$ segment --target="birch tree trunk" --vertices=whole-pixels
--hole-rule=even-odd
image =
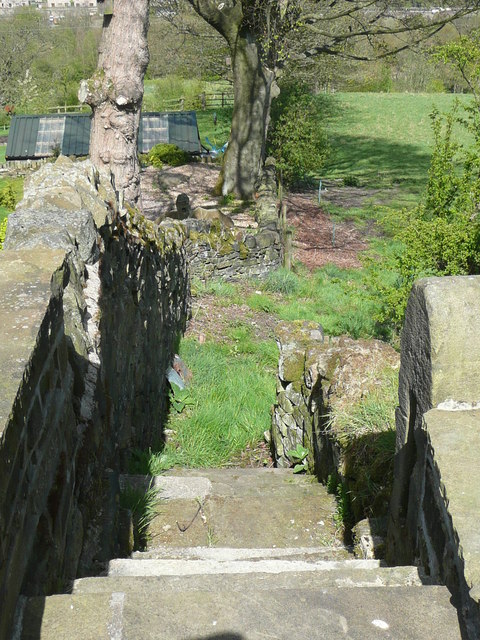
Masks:
[[[143,95],[143,81],[149,58],[147,40],[149,9],[149,0],[115,0],[113,4],[113,15],[105,16],[97,70],[91,79],[83,82],[79,94],[79,99],[92,107],[93,115],[90,142],[90,158],[99,170],[110,170],[114,177],[116,190],[123,191],[125,203],[135,206],[141,206],[140,193],[139,166],[137,148],[138,133]]]

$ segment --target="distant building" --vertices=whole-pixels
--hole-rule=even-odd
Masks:
[[[94,9],[96,10],[97,6],[97,0],[0,0],[0,10],[14,10],[14,9],[26,6],[30,6],[48,10],[55,9],[73,9],[77,8]]]
[[[18,8],[24,6],[37,6],[37,2],[33,0],[0,0],[0,9],[13,9]]]
[[[88,155],[91,123],[91,116],[90,113],[58,114],[26,116],[12,116],[6,152],[6,160],[18,160],[48,157],[60,152],[65,155],[84,156]],[[146,153],[157,143],[172,143],[187,152],[198,155],[202,152],[195,110],[186,112],[169,112],[165,113],[153,112],[142,113],[138,139],[138,149],[140,153]]]
[[[96,9],[97,4],[96,0],[47,0],[43,3],[48,9],[52,8],[56,9],[61,8],[65,8],[80,7],[89,8],[95,7]]]

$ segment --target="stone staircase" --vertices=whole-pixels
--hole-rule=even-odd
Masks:
[[[416,567],[384,567],[379,561],[354,559],[337,538],[333,516],[336,504],[322,486],[283,469],[216,469],[198,471],[184,470],[154,479],[163,499],[151,528],[152,543],[147,551],[134,553],[131,558],[111,560],[105,576],[75,580],[71,594],[29,599],[25,604],[22,622],[15,633],[18,640],[181,640],[255,640],[290,638],[368,640],[384,639],[405,640],[461,640],[456,609],[451,605],[449,593],[445,587],[429,584]]]

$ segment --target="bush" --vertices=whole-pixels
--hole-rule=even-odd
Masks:
[[[3,207],[10,211],[14,210],[16,205],[16,199],[15,194],[11,185],[7,185],[2,189],[0,189],[0,207]]]
[[[5,239],[6,232],[7,226],[7,218],[4,219],[4,220],[0,222],[0,250],[4,249],[3,248],[3,243]]]
[[[158,144],[153,147],[148,155],[148,160],[151,165],[158,168],[162,168],[164,164],[175,167],[183,165],[189,162],[191,156],[173,144]]]
[[[293,84],[283,88],[279,98],[272,105],[272,122],[269,135],[269,153],[276,158],[278,168],[281,172],[285,184],[290,185],[301,183],[310,172],[318,175],[324,165],[328,156],[328,143],[325,131],[321,124],[322,120],[322,106],[320,98],[312,95],[304,85]]]
[[[410,211],[396,212],[397,230],[394,235],[400,242],[400,250],[390,263],[390,268],[397,276],[388,284],[377,282],[377,289],[383,297],[383,310],[379,319],[388,321],[398,328],[403,324],[405,309],[412,284],[417,278],[431,276],[479,274],[480,270],[480,222],[478,209],[480,201],[480,116],[476,107],[468,108],[466,118],[457,117],[458,105],[452,112],[443,117],[435,110],[431,115],[435,144],[432,156],[426,193],[422,203]],[[453,140],[452,131],[456,121],[472,132],[474,143],[468,149],[464,149]]]
[[[343,178],[343,185],[349,187],[359,187],[360,185],[360,181],[358,177],[354,175],[348,175]]]

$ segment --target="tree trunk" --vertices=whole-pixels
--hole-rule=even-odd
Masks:
[[[140,206],[140,194],[139,165],[137,151],[138,132],[143,94],[143,81],[149,58],[147,41],[149,0],[115,0],[112,15],[104,15],[104,24],[97,71],[91,79],[83,82],[79,94],[80,100],[90,105],[93,111],[93,116],[90,141],[90,156],[92,161],[99,169],[110,170],[114,177],[116,190],[123,191],[125,202],[135,206]]]
[[[222,189],[224,195],[233,192],[244,198],[250,198],[254,193],[256,184],[261,172],[265,156],[266,140],[270,114],[271,99],[278,94],[278,88],[275,82],[275,74],[262,63],[259,47],[250,32],[240,32],[232,47],[232,59],[234,82],[234,103],[231,134],[224,160],[224,177]]]

